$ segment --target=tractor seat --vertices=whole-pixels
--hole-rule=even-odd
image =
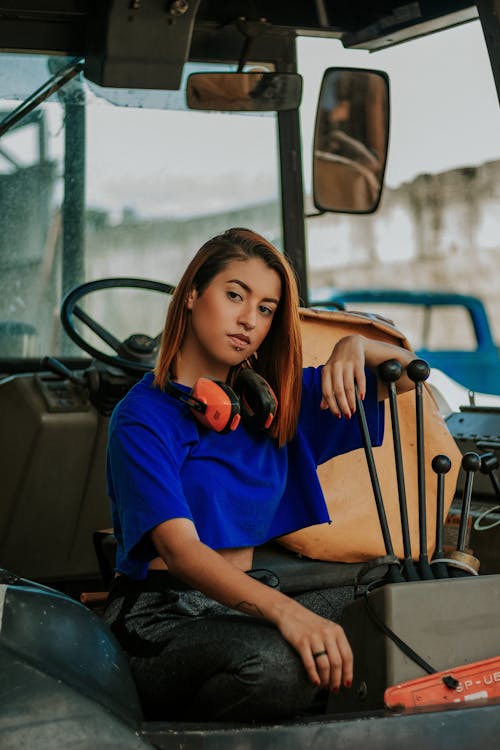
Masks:
[[[278,577],[281,591],[288,594],[297,594],[305,591],[370,584],[384,578],[388,570],[388,558],[381,557],[362,563],[327,562],[312,559],[295,553],[272,541],[255,549],[253,569],[268,570]],[[117,542],[112,529],[94,531],[93,540],[102,580],[106,589],[108,589],[114,576],[114,568]]]

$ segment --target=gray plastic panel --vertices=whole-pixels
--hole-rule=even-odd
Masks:
[[[385,585],[369,594],[371,605],[384,623],[435,669],[442,670],[500,655],[500,575],[492,575]],[[355,676],[352,691],[342,691],[339,697],[331,700],[329,706],[331,711],[368,710],[382,707],[385,687],[423,676],[427,673],[400,650],[373,622],[362,597],[344,609],[342,623],[354,652]]]
[[[109,527],[111,523],[110,509],[106,491],[104,463],[106,445],[107,419],[99,417],[94,408],[88,405],[72,384],[68,386],[62,409],[55,408],[51,401],[67,386],[67,381],[59,381],[49,374],[35,376],[18,376],[0,385],[0,471],[2,478],[2,491],[0,499],[0,565],[22,576],[38,580],[57,581],[74,577],[98,577],[98,568],[92,541],[93,530]],[[48,384],[60,390],[47,389]]]

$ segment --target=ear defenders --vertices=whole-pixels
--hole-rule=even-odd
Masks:
[[[241,417],[246,425],[258,430],[268,429],[272,423],[278,407],[278,402],[275,394],[268,382],[260,375],[252,369],[246,368],[240,371],[235,380],[234,388],[239,397]]]
[[[265,379],[252,369],[243,369],[235,379],[234,390],[221,381],[206,377],[199,378],[189,393],[167,379],[164,387],[165,391],[190,407],[195,417],[202,425],[219,433],[224,434],[236,429],[241,420],[248,426],[258,430],[264,430],[269,428],[276,413],[278,404],[275,394]]]

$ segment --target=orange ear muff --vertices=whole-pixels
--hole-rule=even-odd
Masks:
[[[238,398],[231,388],[221,381],[203,377],[198,379],[190,394],[194,400],[204,405],[204,410],[194,410],[194,415],[201,424],[220,433],[227,433],[236,429],[240,421],[240,403]]]
[[[221,433],[227,433],[236,429],[240,421],[240,401],[231,388],[221,381],[204,377],[198,379],[190,393],[168,380],[164,383],[164,390],[190,407],[198,421],[206,427]]]
[[[240,371],[235,380],[234,388],[240,400],[240,406],[241,416],[245,424],[259,430],[264,430],[269,428],[277,411],[278,403],[276,396],[270,386],[264,378],[252,369],[247,368]]]

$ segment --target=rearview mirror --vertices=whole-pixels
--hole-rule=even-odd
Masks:
[[[186,96],[189,109],[204,110],[231,111],[276,111],[294,109],[298,107],[300,103],[302,88],[302,79],[300,75],[289,73],[249,72],[245,73],[195,73],[189,76],[187,83]]]
[[[387,157],[389,130],[389,80],[385,72],[345,68],[329,68],[324,74],[317,109],[315,130],[313,160],[313,189],[315,206],[321,211],[360,213],[370,213],[376,210],[380,200]]]

